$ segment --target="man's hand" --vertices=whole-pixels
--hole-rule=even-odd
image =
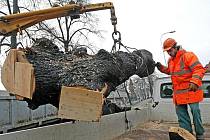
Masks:
[[[155,64],[158,70],[160,71],[162,64],[159,62],[158,62]]]
[[[189,91],[195,91],[193,92],[197,91],[198,87],[199,86],[193,83],[190,83],[189,86]]]

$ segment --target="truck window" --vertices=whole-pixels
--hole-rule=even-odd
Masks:
[[[172,84],[173,83],[163,83],[162,85],[161,83],[160,93],[160,97],[163,98],[172,98],[173,93]],[[204,98],[210,98],[210,81],[203,81],[202,89],[204,93]]]
[[[210,81],[203,81],[202,89],[204,93],[204,98],[210,98]]]
[[[165,84],[161,84],[161,88],[160,93],[161,98],[172,98],[173,91],[172,88],[172,83],[163,83]]]

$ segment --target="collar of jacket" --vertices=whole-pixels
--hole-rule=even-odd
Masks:
[[[176,56],[175,57],[171,57],[172,60],[176,58],[180,58],[185,52],[186,54],[186,50],[182,49],[180,49],[179,51],[178,49]]]

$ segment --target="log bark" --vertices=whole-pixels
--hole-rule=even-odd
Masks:
[[[41,105],[49,103],[57,107],[59,103],[59,97],[62,86],[83,86],[88,89],[95,90],[101,90],[104,86],[106,82],[108,86],[108,91],[105,97],[107,97],[111,91],[114,91],[116,87],[124,82],[131,76],[135,74],[141,77],[148,76],[154,72],[155,64],[153,60],[152,54],[148,51],[144,49],[140,50],[136,50],[130,53],[126,52],[119,51],[115,53],[110,53],[102,49],[98,51],[97,55],[88,55],[85,49],[76,49],[76,50],[66,54],[60,51],[58,47],[51,41],[45,38],[41,38],[36,40],[36,41],[30,49],[24,49],[25,53],[28,60],[33,65],[35,72],[36,85],[35,92],[33,96],[32,100],[27,99],[25,100],[29,103],[29,107],[33,109]]]

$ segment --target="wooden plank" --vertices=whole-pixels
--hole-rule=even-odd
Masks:
[[[32,94],[34,93],[35,89],[35,79],[34,70],[32,66],[27,59],[23,51],[20,51],[16,49],[11,49],[9,52],[8,56],[6,58],[2,68],[1,75],[1,80],[3,84],[7,91],[11,92],[11,93],[15,94],[17,100],[23,100],[24,97],[31,98],[32,98]],[[23,64],[22,66],[22,63],[26,63],[25,65]]]
[[[17,53],[17,62],[28,63],[29,63],[29,62],[26,57],[25,53],[22,51],[18,50]]]
[[[193,135],[188,131],[182,128],[178,127],[170,127],[169,130],[169,134],[170,140],[196,140],[195,136]]]
[[[16,62],[15,65],[15,94],[16,94],[23,97],[30,98],[31,100],[32,96],[33,93],[31,92],[33,91],[32,89],[34,88],[32,82],[33,84],[34,79],[33,78],[34,73],[34,69],[32,65],[33,64],[18,62]]]
[[[61,118],[78,120],[87,121],[99,121],[100,118],[102,113],[103,98],[103,94],[101,92],[90,90],[80,87],[67,87],[63,86],[61,92],[59,106],[58,117]]]
[[[24,52],[20,50],[18,50],[17,53],[17,62],[28,63],[30,64],[30,62],[28,61]],[[32,79],[31,82],[31,87],[32,85],[31,92],[29,93],[33,94],[35,90],[35,77],[34,72],[32,72],[31,79]],[[16,98],[20,100],[22,98],[17,96],[19,98]],[[32,98],[32,95],[31,96]]]
[[[23,97],[19,95],[15,95],[15,98],[18,100],[24,100],[24,97]]]
[[[11,49],[9,52],[9,53],[4,62],[1,72],[1,80],[3,84],[7,91],[14,93],[15,87],[15,62],[17,61],[16,58],[17,54],[17,50],[15,49]]]

